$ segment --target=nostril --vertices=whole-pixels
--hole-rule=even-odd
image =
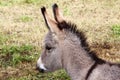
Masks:
[[[44,69],[40,69],[38,70],[42,73],[44,73]]]
[[[36,66],[36,70],[37,70],[42,73],[44,73],[44,69],[41,69],[37,64]]]

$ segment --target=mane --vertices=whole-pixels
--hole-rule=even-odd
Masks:
[[[80,30],[78,30],[76,25],[70,22],[62,21],[64,22],[58,23],[58,26],[60,30],[65,29],[71,32],[77,36],[81,42],[81,46],[85,49],[90,57],[98,63],[101,64],[105,63],[106,61],[103,60],[97,57],[96,52],[92,51],[88,43],[87,42],[87,37],[86,37],[84,32]]]

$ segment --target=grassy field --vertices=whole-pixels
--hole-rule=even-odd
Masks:
[[[42,74],[35,70],[36,64],[36,62],[41,52],[41,46],[44,35],[48,32],[45,26],[43,18],[40,11],[40,7],[45,6],[47,7],[50,14],[52,15],[51,5],[56,2],[62,10],[62,11],[64,15],[67,20],[77,24],[79,29],[82,29],[85,33],[88,38],[87,40],[92,49],[92,50],[96,51],[96,53],[99,57],[108,61],[116,62],[120,62],[120,4],[120,0],[61,0],[10,0],[0,0],[0,80],[70,80],[64,70],[60,70],[52,73],[48,73]]]

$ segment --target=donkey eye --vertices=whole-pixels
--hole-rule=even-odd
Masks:
[[[51,46],[46,45],[46,49],[49,50],[53,49],[52,48]]]

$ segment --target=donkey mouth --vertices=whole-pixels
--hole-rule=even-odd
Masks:
[[[41,73],[45,73],[47,71],[45,69],[41,68],[37,65],[36,66],[36,70],[40,72]]]
[[[40,68],[37,66],[36,65],[36,70],[40,72],[40,73],[44,73],[45,71],[45,70]]]

